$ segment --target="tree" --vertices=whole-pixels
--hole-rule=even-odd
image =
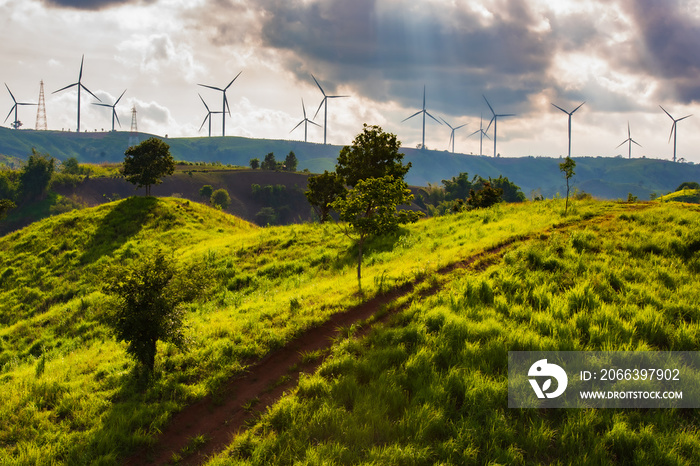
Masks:
[[[309,177],[308,182],[308,189],[304,193],[307,199],[318,215],[322,224],[331,218],[330,213],[332,209],[332,203],[340,197],[344,196],[346,189],[343,182],[343,179],[334,172],[324,171],[324,174]]]
[[[399,152],[401,143],[394,134],[383,132],[381,127],[364,124],[362,133],[357,135],[351,146],[346,146],[341,149],[336,167],[336,173],[344,179],[346,184],[352,187],[356,185],[358,181],[370,178],[379,178],[389,175],[402,180],[411,167],[411,162],[403,166],[402,161],[404,154]]]
[[[214,191],[213,187],[210,185],[205,185],[200,188],[199,192],[200,196],[205,198],[207,199],[211,199],[211,197]]]
[[[700,184],[697,182],[682,182],[675,191],[681,191],[685,189],[700,189]]]
[[[63,172],[68,174],[77,175],[81,174],[81,169],[78,161],[76,157],[70,157],[63,162]]]
[[[154,184],[159,184],[162,182],[161,178],[165,176],[170,175],[174,172],[175,166],[174,159],[170,153],[168,144],[157,138],[152,137],[137,145],[129,147],[125,152],[125,157],[123,167],[123,174],[127,180],[133,184],[137,185],[137,188],[146,186],[146,195],[150,197],[150,186]]]
[[[254,170],[260,168],[260,162],[258,158],[251,158],[249,162],[250,167]]]
[[[423,213],[406,210],[397,211],[397,206],[410,203],[413,197],[404,180],[388,175],[380,178],[372,178],[360,179],[345,197],[341,197],[332,203],[332,207],[339,212],[340,219],[346,223],[345,232],[347,236],[357,241],[358,249],[357,276],[359,289],[361,293],[361,268],[364,242],[371,236],[383,235],[396,231],[401,224],[417,221]]]
[[[503,201],[502,197],[503,191],[501,188],[496,188],[492,186],[490,181],[484,181],[482,189],[476,191],[471,188],[469,198],[466,200],[467,204],[473,208],[486,208]]]
[[[4,218],[7,213],[12,209],[16,207],[15,203],[8,199],[0,199],[0,219]]]
[[[526,198],[520,187],[516,185],[507,178],[501,175],[496,179],[489,178],[489,184],[495,189],[500,189],[502,193],[501,197],[503,201],[510,203],[525,202]]]
[[[149,375],[153,373],[155,361],[157,341],[170,342],[183,349],[187,341],[183,332],[185,314],[182,304],[193,300],[203,294],[208,280],[201,265],[196,264],[185,267],[180,267],[160,249],[156,252],[134,261],[127,267],[114,266],[106,272],[106,283],[103,287],[104,292],[117,296],[117,306],[106,318],[106,322],[115,332],[117,340],[128,343],[127,353],[145,368]]]
[[[288,155],[286,157],[284,162],[285,170],[288,171],[295,172],[297,168],[298,161],[296,156],[294,152],[290,151]]]
[[[223,210],[227,209],[231,202],[231,199],[228,192],[224,189],[218,189],[212,193],[210,200],[211,204],[219,207]]]
[[[261,169],[266,170],[275,170],[277,167],[277,163],[275,159],[274,153],[270,152],[265,157],[261,165]]]
[[[476,175],[471,182],[468,178],[468,173],[464,172],[463,173],[459,173],[457,177],[452,177],[451,180],[441,180],[445,190],[445,199],[449,201],[454,201],[460,199],[466,199],[470,194],[470,190],[472,190],[474,181],[478,178]]]
[[[559,166],[560,171],[563,172],[566,180],[566,194],[565,215],[568,210],[569,197],[570,189],[570,184],[569,180],[575,175],[574,169],[576,165],[575,161],[571,158],[567,156],[564,162],[560,163]]]
[[[51,178],[54,172],[55,164],[55,159],[46,154],[41,154],[32,148],[32,153],[29,157],[26,164],[20,172],[19,181],[19,192],[22,199],[28,201],[32,201],[42,197],[48,189]]]

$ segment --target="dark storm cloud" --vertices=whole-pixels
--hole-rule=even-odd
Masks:
[[[640,31],[645,50],[648,56],[648,63],[652,68],[649,72],[666,81],[666,85],[661,91],[662,97],[669,98],[675,97],[686,103],[700,100],[700,82],[698,78],[700,70],[700,55],[697,51],[700,44],[700,22],[696,15],[691,14],[687,2],[663,0],[628,0],[625,4]]]
[[[146,3],[151,3],[151,0],[73,0],[43,0],[43,3],[49,6],[56,7],[69,8],[83,10],[98,10],[123,4]]]

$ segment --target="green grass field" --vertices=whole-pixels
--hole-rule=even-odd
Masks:
[[[270,409],[249,432],[242,435],[213,463],[411,464],[509,462],[570,462],[584,454],[592,460],[662,458],[670,464],[693,463],[700,455],[693,412],[600,410],[539,412],[506,408],[506,358],[508,349],[697,349],[697,275],[700,268],[698,211],[686,206],[666,204],[646,205],[580,201],[563,217],[563,200],[511,205],[419,221],[392,236],[371,241],[365,253],[362,297],[357,294],[355,250],[337,225],[306,224],[262,229],[210,208],[180,199],[131,198],[45,219],[0,240],[0,464],[117,464],[140,447],[150,445],[175,412],[208,394],[215,394],[225,382],[261,357],[338,312],[395,287],[419,279],[442,288],[433,296],[417,290],[406,299],[408,308],[364,339],[340,341],[318,372],[302,378],[299,387]],[[132,362],[101,321],[112,302],[101,291],[105,270],[112,264],[128,264],[156,247],[163,247],[181,262],[204,261],[215,277],[215,286],[205,298],[188,306],[187,333],[192,342],[186,352],[167,344],[159,345],[154,381],[144,390],[135,381]],[[515,240],[501,261],[482,272],[459,272],[437,277],[436,270],[472,255]]]

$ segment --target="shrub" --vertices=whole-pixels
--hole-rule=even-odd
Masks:
[[[224,210],[227,209],[231,202],[229,194],[225,189],[218,189],[212,193],[210,200],[211,204],[220,208]]]

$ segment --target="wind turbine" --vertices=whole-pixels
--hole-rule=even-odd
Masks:
[[[493,116],[488,126],[486,132],[490,127],[492,122],[494,125],[494,158],[496,157],[497,151],[496,153],[497,137],[497,122],[499,117],[506,117],[515,116],[515,114],[496,114],[494,110],[484,95],[482,93],[482,96],[486,102],[493,115]]]
[[[674,140],[674,146],[673,161],[676,162],[676,158],[677,136],[677,123],[693,115],[688,115],[684,117],[678,119],[674,119],[664,108],[660,106],[660,107],[673,121],[671,132],[669,138],[669,143],[672,135]]]
[[[454,154],[455,151],[454,146],[455,134],[456,130],[457,130],[467,125],[468,124],[464,124],[457,127],[452,127],[444,118],[440,117],[441,120],[451,129],[451,133],[450,140],[448,143],[448,148],[451,143],[452,147],[452,153]]]
[[[207,110],[207,115],[204,119],[202,124],[199,129],[200,132],[205,123],[209,120],[208,131],[209,129],[209,137],[211,137],[211,115],[214,114],[223,113],[221,112],[212,112],[200,94],[198,94],[202,102]]]
[[[80,108],[81,92],[81,88],[86,91],[94,97],[101,102],[101,100],[81,83],[82,76],[84,59],[84,54],[81,60],[81,65],[80,69],[78,82],[69,85],[65,87],[53,92],[53,94],[57,93],[77,85],[78,92],[77,109],[77,132],[80,132]]]
[[[198,84],[198,85],[219,91],[221,91],[223,95],[222,102],[222,136],[225,136],[225,114],[227,110],[230,117],[230,109],[226,95],[227,90],[240,75],[242,72],[241,70],[226,87],[222,88],[215,87],[210,85]]]
[[[119,96],[119,97],[115,102],[113,105],[111,105],[103,103],[93,103],[93,105],[103,106],[104,107],[108,107],[112,109],[112,132],[116,131],[115,130],[115,117],[118,124],[119,123],[120,127],[121,127],[116,110],[115,108],[119,101],[123,96],[125,94],[126,90]]]
[[[480,129],[470,134],[468,137],[470,137],[475,134],[479,133],[480,135],[480,154],[478,155],[482,156],[483,154],[483,137],[485,136],[490,139],[490,138],[487,134],[483,129],[483,113],[480,118]]]
[[[629,143],[629,150],[628,159],[631,159],[631,148],[632,142],[640,147],[642,147],[642,146],[631,138],[631,132],[629,122],[628,123],[628,139],[627,139],[617,146],[616,149],[625,144],[625,143]]]
[[[312,74],[312,77],[321,91],[324,97],[320,104],[314,117],[314,120],[323,105],[324,107],[324,146],[326,143],[327,118],[327,103],[329,98],[337,98],[350,97],[343,95],[327,95],[314,76]]]
[[[568,136],[569,140],[568,151],[568,157],[572,156],[571,155],[571,128],[572,116],[577,110],[583,106],[585,102],[581,104],[572,111],[568,112],[562,108],[552,103],[553,106],[565,113],[568,114]]]
[[[425,149],[425,116],[427,115],[438,123],[442,125],[443,124],[439,121],[428,112],[427,113],[426,106],[425,87],[424,85],[423,102],[423,106],[422,110],[415,113],[402,121],[402,123],[422,113],[423,114],[422,129],[422,149]]]
[[[14,104],[4,121],[5,123],[10,116],[14,111],[14,120],[11,126],[15,129],[19,129],[22,124],[18,119],[18,106],[25,106],[38,105],[34,103],[29,103],[17,102],[17,101],[12,93],[6,83],[5,84],[6,88],[10,94]]]
[[[305,132],[305,137],[304,142],[307,142],[307,135],[308,123],[310,123],[319,127],[320,127],[320,125],[307,118],[307,114],[306,114],[304,102],[302,97],[302,104],[304,119],[297,124],[290,132],[291,133],[303,123],[304,124]]]

